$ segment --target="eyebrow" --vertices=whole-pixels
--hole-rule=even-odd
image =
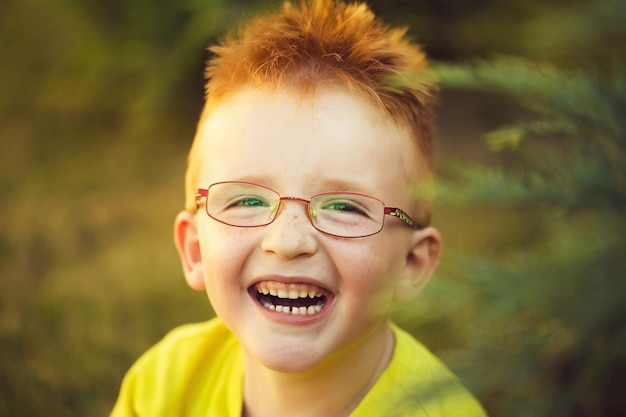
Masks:
[[[337,180],[336,179],[323,181],[318,183],[320,190],[317,192],[336,191],[344,191],[357,192],[365,194],[373,195],[377,192],[369,187],[367,187],[363,184],[358,184],[354,182],[350,181],[342,180]]]
[[[354,192],[371,195],[375,195],[381,193],[378,191],[366,186],[365,184],[359,184],[353,181],[336,179],[329,179],[325,180],[317,181],[313,183],[314,188],[308,189],[305,193],[307,197],[325,192],[336,192],[345,191]],[[282,195],[288,195],[285,191],[276,187],[276,183],[268,177],[264,176],[245,175],[240,177],[223,179],[226,181],[239,181],[255,183],[271,188],[277,191]]]

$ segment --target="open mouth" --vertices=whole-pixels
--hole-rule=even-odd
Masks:
[[[274,281],[264,281],[256,284],[251,288],[251,291],[261,305],[268,310],[294,315],[315,315],[321,311],[327,302],[326,290],[311,284],[287,284]]]

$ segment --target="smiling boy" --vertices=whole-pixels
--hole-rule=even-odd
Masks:
[[[431,353],[388,320],[393,299],[412,297],[426,284],[438,265],[442,240],[437,230],[429,226],[430,204],[414,199],[408,191],[412,185],[428,183],[431,177],[432,120],[430,106],[434,92],[421,50],[406,40],[401,30],[391,30],[375,19],[367,7],[321,0],[302,3],[298,9],[286,4],[279,12],[253,21],[238,36],[225,39],[208,64],[207,100],[190,154],[186,183],[186,208],[175,219],[175,241],[189,286],[206,292],[218,318],[176,329],[139,359],[126,376],[112,416],[318,417],[323,416],[484,416],[483,409]]]

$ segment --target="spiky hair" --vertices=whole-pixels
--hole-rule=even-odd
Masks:
[[[420,47],[406,39],[406,28],[391,28],[379,20],[365,3],[349,4],[331,0],[302,0],[297,7],[288,2],[276,12],[254,19],[236,33],[227,35],[220,44],[209,48],[213,55],[206,66],[206,102],[200,124],[222,100],[245,87],[251,87],[275,90],[288,87],[307,94],[322,86],[342,86],[379,106],[395,121],[407,123],[412,129],[422,171],[429,175],[432,170],[432,143],[433,129],[432,104],[436,90],[433,74],[428,70],[426,57]],[[200,162],[197,155],[200,141],[197,136],[190,154],[186,183],[186,209],[195,210],[195,192]]]

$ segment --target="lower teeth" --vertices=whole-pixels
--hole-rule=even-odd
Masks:
[[[299,307],[291,307],[289,306],[275,305],[267,302],[262,305],[269,310],[280,312],[287,314],[298,315],[312,315],[322,310],[322,305],[319,304],[306,307],[305,306]]]

